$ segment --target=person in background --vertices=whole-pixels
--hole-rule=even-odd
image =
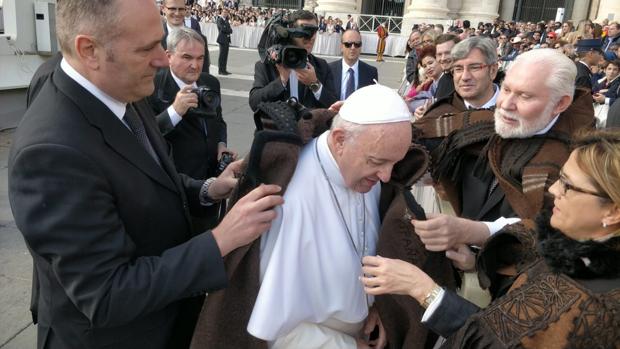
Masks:
[[[377,29],[378,42],[377,47],[376,54],[377,52],[377,57],[376,61],[378,62],[382,62],[383,60],[383,56],[385,49],[386,45],[386,41],[388,36],[387,22],[382,22],[384,23],[380,23],[379,27]]]
[[[218,33],[217,42],[220,49],[218,61],[218,71],[219,75],[231,75],[227,70],[227,63],[229,48],[231,40],[230,37],[233,31],[229,22],[230,15],[228,8],[223,8],[221,14],[221,15],[217,17],[217,23]]]
[[[362,41],[361,34],[356,30],[350,29],[345,31],[341,38],[341,45],[342,59],[329,63],[334,82],[333,89],[339,97],[339,100],[344,100],[358,89],[378,82],[378,75],[377,68],[370,65],[360,60],[359,58],[361,51]]]

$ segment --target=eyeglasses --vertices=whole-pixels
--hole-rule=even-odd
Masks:
[[[564,174],[561,170],[560,172],[558,182],[560,184],[560,188],[562,195],[566,195],[567,190],[573,190],[573,191],[581,193],[595,196],[606,199],[609,199],[609,196],[593,191],[581,188],[568,183]]]
[[[169,7],[165,6],[165,8],[171,12],[176,12],[178,13],[187,11],[185,7]]]
[[[465,70],[469,71],[470,73],[474,73],[478,72],[487,67],[489,67],[493,65],[494,64],[482,64],[478,63],[480,64],[473,64],[466,66],[457,65],[453,66],[451,70],[454,75],[458,74],[458,75],[462,74]]]
[[[360,48],[362,46],[362,42],[343,42],[343,45],[347,48],[351,48],[353,46],[357,48]]]

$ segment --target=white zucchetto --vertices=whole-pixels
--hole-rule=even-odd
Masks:
[[[411,117],[410,111],[402,97],[394,90],[386,86],[378,84],[374,84],[358,89],[346,99],[339,112],[340,117],[346,121],[358,124],[379,124],[410,121]]]

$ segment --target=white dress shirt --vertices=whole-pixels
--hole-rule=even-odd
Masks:
[[[341,86],[340,96],[340,100],[344,100],[346,95],[346,88],[349,76],[348,72],[349,68],[352,68],[354,72],[354,91],[358,89],[359,83],[359,60],[356,61],[353,66],[349,66],[343,58],[342,60]]]

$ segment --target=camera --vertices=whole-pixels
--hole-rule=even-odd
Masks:
[[[227,152],[223,152],[220,160],[218,163],[216,171],[216,176],[219,176],[226,168],[229,164],[233,162],[233,157],[232,153]]]
[[[207,117],[213,117],[217,115],[217,109],[221,103],[221,98],[217,92],[205,86],[201,86],[192,89],[191,92],[196,94],[198,98],[198,108],[193,108],[192,111],[200,116]]]
[[[269,62],[273,64],[281,64],[285,67],[293,69],[305,68],[307,65],[307,53],[305,49],[293,45],[291,39],[294,38],[311,38],[319,28],[314,25],[303,25],[299,27],[290,27],[295,23],[289,23],[284,11],[274,14],[270,20],[262,34],[258,46],[259,54],[263,62]]]

